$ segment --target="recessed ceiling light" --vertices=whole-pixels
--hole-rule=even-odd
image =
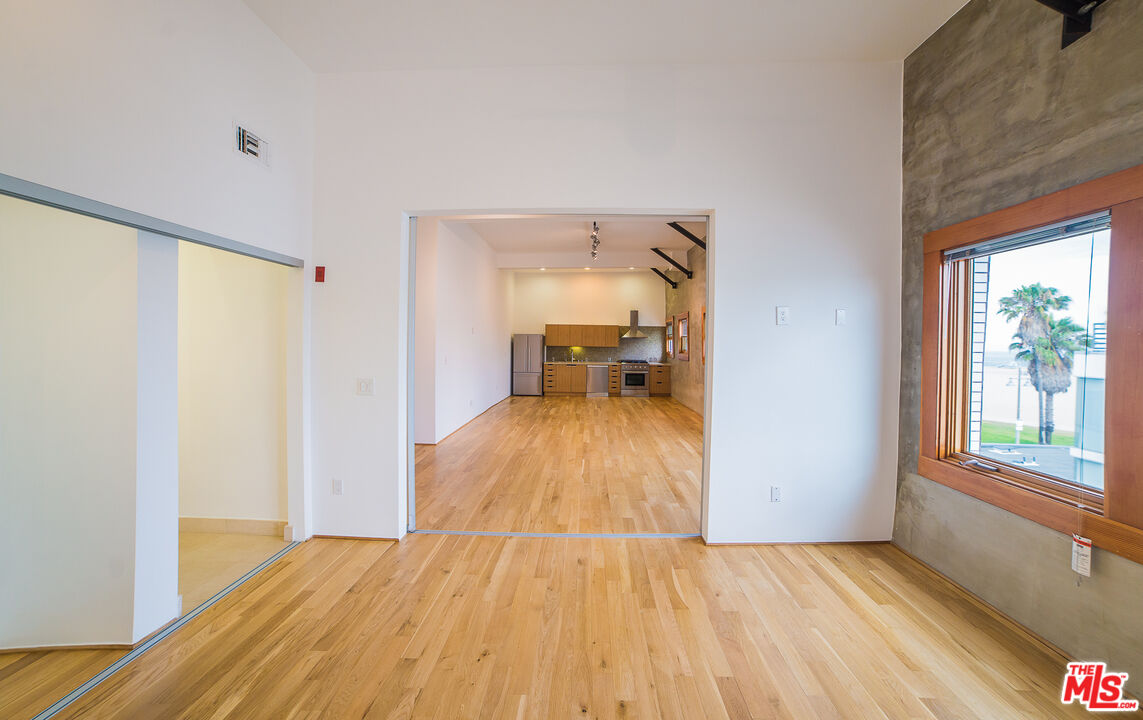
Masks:
[[[538,269],[541,271],[546,271],[546,267],[542,267]]]
[[[583,269],[583,270],[588,271],[592,268],[588,267],[585,266]]]
[[[636,267],[632,266],[627,269],[631,270],[635,270],[635,268]]]

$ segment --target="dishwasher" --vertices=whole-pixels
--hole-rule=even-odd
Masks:
[[[587,368],[587,397],[608,397],[608,366],[589,364]]]

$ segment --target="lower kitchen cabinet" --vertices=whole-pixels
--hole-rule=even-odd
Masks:
[[[617,363],[610,363],[608,367],[608,394],[614,396],[621,395],[621,380],[620,365]]]
[[[671,367],[668,365],[652,365],[650,368],[649,377],[650,387],[649,391],[651,395],[671,395]]]
[[[571,363],[544,363],[544,386],[545,394],[586,394],[587,388],[587,368],[585,364]]]

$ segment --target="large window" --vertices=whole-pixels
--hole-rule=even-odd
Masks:
[[[1088,535],[1100,546],[1143,561],[1143,358],[1143,185],[1143,168],[1136,168],[926,235],[921,459],[919,471],[926,476],[1060,530]]]
[[[966,451],[985,462],[1012,466],[1062,482],[1102,491],[1105,364],[1110,216],[1105,214],[1063,227],[1041,228],[970,249],[945,253],[950,262],[963,263],[969,286],[969,353]]]

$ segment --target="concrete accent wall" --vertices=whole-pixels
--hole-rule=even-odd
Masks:
[[[690,351],[689,360],[685,361],[674,358],[669,359],[672,368],[671,381],[672,396],[684,405],[701,414],[704,410],[705,365],[702,354],[703,331],[702,326],[702,314],[705,307],[707,293],[706,252],[696,246],[688,249],[686,266],[693,271],[693,277],[689,280],[679,271],[670,271],[669,275],[678,282],[678,287],[674,289],[664,283],[666,291],[666,312],[668,317],[689,312],[689,335]]]
[[[1070,569],[1067,537],[918,476],[922,247],[925,232],[1143,163],[1143,4],[1134,0],[1110,0],[1096,11],[1094,31],[1067,49],[1060,51],[1061,18],[1057,13],[1029,0],[973,0],[906,60],[904,74],[903,199],[903,332],[899,477],[894,542],[1078,659],[1106,660],[1118,671],[1129,671],[1134,692],[1143,692],[1143,617],[1136,611],[1143,586],[1143,567],[1096,549],[1092,578],[1079,584]]]

